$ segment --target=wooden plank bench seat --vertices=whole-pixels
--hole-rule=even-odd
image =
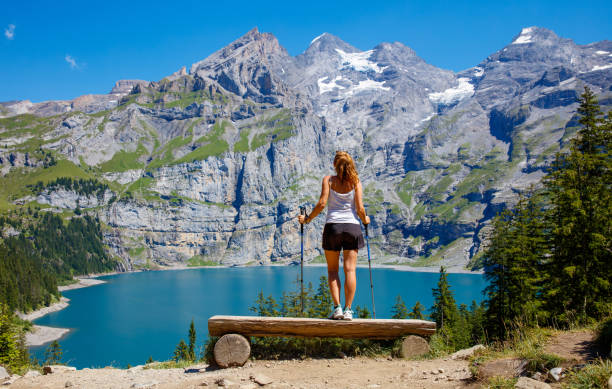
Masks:
[[[244,336],[307,337],[331,337],[354,338],[389,339],[396,338],[411,334],[426,335],[433,335],[436,330],[435,322],[420,320],[376,319],[332,320],[327,319],[280,317],[230,316],[222,316],[218,315],[209,318],[208,323],[209,335],[214,336],[221,336],[228,333],[238,333]]]
[[[269,336],[280,337],[329,337],[352,338],[387,339],[399,338],[409,335],[433,335],[436,330],[435,322],[420,320],[388,319],[355,319],[350,321],[307,318],[280,317],[238,316],[228,316],[216,315],[208,319],[209,336],[222,336],[215,345],[214,350],[215,359],[220,367],[239,366],[245,363],[250,354],[250,344],[246,337],[254,336],[259,337]]]

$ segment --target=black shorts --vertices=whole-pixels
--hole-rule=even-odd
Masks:
[[[322,242],[322,246],[324,250],[338,251],[345,250],[354,250],[363,248],[365,244],[360,224],[346,223],[327,223],[324,228]]]

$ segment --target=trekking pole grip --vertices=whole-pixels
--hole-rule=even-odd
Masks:
[[[300,206],[300,214],[304,216],[306,215],[306,211],[305,206]],[[305,223],[300,223],[301,225],[301,231],[303,234],[304,224]]]

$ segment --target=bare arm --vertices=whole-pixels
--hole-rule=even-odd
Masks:
[[[330,176],[324,176],[322,183],[322,187],[321,191],[320,198],[316,205],[308,217],[301,215],[298,216],[298,221],[303,224],[308,223],[314,219],[325,207],[327,203],[329,194],[330,180]]]
[[[366,225],[370,223],[370,218],[366,214],[365,209],[363,203],[362,186],[360,181],[356,184],[355,191],[355,205],[356,211],[363,224]]]

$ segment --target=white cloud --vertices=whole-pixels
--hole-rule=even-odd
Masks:
[[[5,37],[10,40],[13,40],[15,35],[15,25],[13,24],[9,24],[7,28],[5,28],[4,33]]]
[[[66,53],[65,60],[68,64],[69,64],[71,69],[78,69],[79,67],[75,59],[71,56],[67,54]]]

